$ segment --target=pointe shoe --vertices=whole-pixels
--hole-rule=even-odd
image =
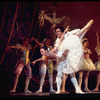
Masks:
[[[50,89],[50,91],[51,93],[55,93],[56,91],[54,89]]]
[[[57,91],[56,94],[60,94],[60,91]]]
[[[32,92],[28,90],[24,90],[24,93],[32,93]]]
[[[93,19],[89,21],[85,27],[88,27],[93,24],[94,20],[93,22]]]
[[[92,92],[87,88],[83,89],[87,92]]]
[[[96,92],[100,90],[96,88],[93,90],[91,91]]]
[[[76,93],[83,94],[85,93],[80,89],[78,89],[77,88]]]
[[[34,93],[42,93],[42,90],[39,90]]]
[[[10,91],[10,93],[13,93],[17,91],[13,89],[13,90]]]
[[[62,93],[66,93],[66,91],[64,90],[59,91]]]

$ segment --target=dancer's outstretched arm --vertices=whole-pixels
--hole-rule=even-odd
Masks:
[[[97,40],[97,48],[99,45],[99,36],[98,32],[96,32]]]
[[[35,64],[35,63],[42,60],[42,58],[40,58],[36,60],[31,62],[34,66]]]
[[[19,49],[21,48],[21,45],[19,44],[15,44],[17,45],[8,46],[6,49],[6,51],[10,49],[10,48]]]
[[[48,61],[48,57],[46,56],[42,56],[42,58],[40,58],[31,62],[33,65],[37,62],[40,61],[46,61],[47,62]]]

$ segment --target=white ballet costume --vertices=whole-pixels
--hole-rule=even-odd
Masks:
[[[62,73],[68,74],[72,74],[70,73],[76,72],[80,70],[83,64],[84,54],[83,46],[81,42],[81,38],[83,37],[79,38],[78,36],[72,34],[75,33],[79,34],[80,30],[81,29],[76,29],[70,32],[67,32],[67,34],[65,34],[65,38],[61,44],[59,48],[59,50],[57,54],[58,58],[62,56],[62,54],[65,50],[69,50],[67,57],[57,65],[57,71],[58,71],[56,79],[57,85],[57,92],[55,93],[60,93],[60,88],[62,80],[61,81]],[[71,81],[75,87],[76,91],[76,93],[84,93],[79,89],[78,84],[76,78],[72,78]]]

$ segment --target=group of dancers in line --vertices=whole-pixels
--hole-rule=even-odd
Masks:
[[[97,71],[97,79],[96,88],[92,91],[97,91],[99,90],[100,78],[100,46],[99,37],[98,33],[96,33],[97,39],[97,45],[95,49],[97,53],[98,59],[98,60],[94,65],[90,58],[90,54],[92,54],[91,50],[89,49],[88,48],[89,42],[87,38],[83,38],[87,32],[91,27],[94,21],[92,20],[91,20],[81,29],[77,29],[70,31],[70,27],[68,25],[67,27],[64,31],[64,27],[60,26],[55,27],[55,33],[57,37],[56,41],[55,42],[54,47],[50,46],[50,39],[48,38],[44,39],[40,44],[33,36],[31,39],[27,38],[27,37],[23,39],[23,43],[21,44],[17,44],[13,46],[8,46],[6,50],[10,49],[11,48],[15,48],[21,51],[20,52],[17,62],[17,63],[14,70],[14,76],[15,74],[14,81],[14,85],[10,92],[16,92],[17,85],[18,83],[19,77],[24,67],[25,69],[25,73],[26,77],[25,84],[24,92],[27,93],[33,93],[29,90],[28,89],[29,85],[31,77],[32,77],[32,70],[30,65],[32,62],[33,66],[38,61],[40,62],[39,67],[41,79],[40,80],[40,87],[38,91],[35,92],[38,93],[43,92],[43,86],[45,79],[47,69],[48,71],[50,87],[50,92],[57,93],[65,92],[65,87],[66,81],[68,74],[69,74],[71,78],[71,82],[72,82],[75,88],[76,93],[84,94],[84,93],[81,89],[81,88],[83,73],[85,74],[85,78],[84,83],[85,81],[85,87],[84,89],[89,92],[91,92],[88,88],[88,80],[89,72],[95,70],[93,71]],[[31,43],[33,40],[37,43],[40,48],[40,52],[42,56],[42,57],[31,62],[30,61],[29,56],[30,50],[31,50],[37,46],[32,47]],[[53,61],[56,61],[55,68],[57,72],[56,79],[57,90],[56,92],[53,88],[53,74],[54,68]],[[79,72],[79,78],[77,82],[77,80],[74,73]],[[62,89],[61,87],[62,85]]]

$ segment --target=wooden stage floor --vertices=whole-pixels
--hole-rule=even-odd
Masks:
[[[91,93],[87,92],[83,92],[86,94],[76,94],[75,92],[71,91],[68,92],[59,94],[57,94],[48,92],[38,93],[0,93],[0,100],[3,99],[18,99],[16,100],[21,99],[25,99],[23,100],[28,99],[28,100],[31,99],[33,100],[34,98],[35,100],[38,99],[48,100],[49,99],[62,99],[63,100],[63,99],[67,100],[71,99],[75,100],[76,98],[76,100],[87,99],[92,99],[97,100],[95,99],[100,99],[100,92],[89,92]]]

